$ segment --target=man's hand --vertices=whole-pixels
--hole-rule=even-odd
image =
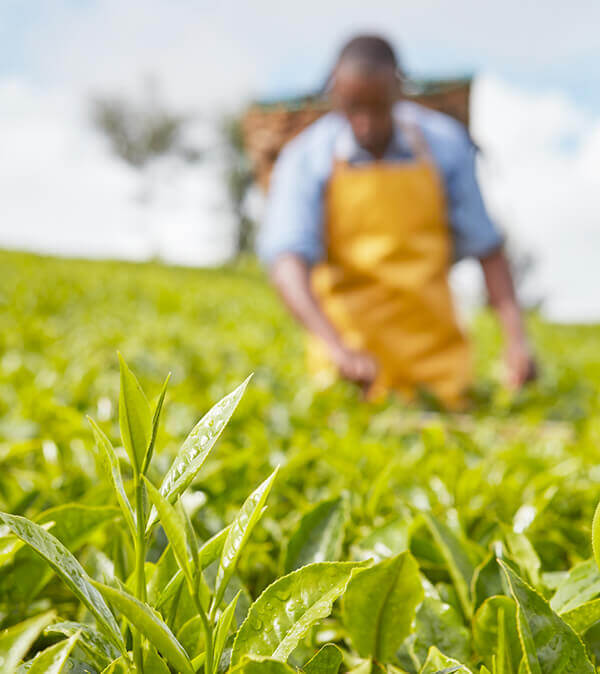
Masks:
[[[330,349],[331,358],[338,369],[342,377],[367,387],[373,383],[377,374],[377,362],[369,353],[350,349],[341,344],[337,344]]]
[[[508,345],[505,356],[508,370],[508,385],[514,389],[520,389],[527,383],[534,380],[537,375],[537,369],[535,361],[528,345],[525,340],[511,340]]]
[[[322,310],[312,292],[309,277],[309,268],[307,262],[297,255],[287,254],[277,259],[271,268],[271,276],[285,303],[307,330],[321,339],[328,346],[330,357],[342,376],[361,385],[366,392],[375,379],[377,372],[377,363],[369,353],[350,349],[343,344],[335,328]]]
[[[496,311],[504,330],[506,338],[506,361],[508,369],[508,385],[517,390],[536,377],[536,366],[526,338],[525,330],[521,313],[516,297],[510,268],[503,251],[499,249],[485,258],[480,260],[484,274],[490,302]]]

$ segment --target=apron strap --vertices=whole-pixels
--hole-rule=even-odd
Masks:
[[[400,129],[407,141],[411,151],[416,159],[432,164],[435,163],[429,146],[421,129],[416,122],[408,120],[405,118],[400,118],[399,123]]]

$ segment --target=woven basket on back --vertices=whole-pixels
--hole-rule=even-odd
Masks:
[[[326,101],[316,97],[305,98],[264,104],[256,103],[247,110],[243,120],[244,145],[251,161],[257,181],[263,189],[267,190],[273,165],[282,147],[292,138],[330,109]],[[413,83],[404,96],[409,99],[450,115],[469,127],[469,107],[471,78],[456,80],[432,80]]]

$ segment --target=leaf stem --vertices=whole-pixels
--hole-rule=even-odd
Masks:
[[[213,644],[211,624],[199,597],[199,593],[197,591],[194,595],[194,601],[202,622],[205,635],[205,646],[206,658],[204,671],[208,674],[213,674]]]
[[[145,565],[146,548],[145,527],[144,496],[144,485],[136,474],[135,481],[136,521],[136,529],[137,533],[135,542],[136,562],[135,570],[136,590],[136,597],[141,601],[146,602],[146,588]],[[141,674],[143,673],[142,635],[137,629],[132,627],[134,659],[137,668]]]
[[[136,548],[136,597],[142,601],[146,602],[146,589],[145,566],[146,547],[145,528],[144,495],[144,485],[142,481],[138,481],[135,488],[136,494],[136,523],[137,527]]]

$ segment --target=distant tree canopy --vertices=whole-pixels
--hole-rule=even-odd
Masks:
[[[241,119],[236,116],[223,116],[219,124],[220,140],[216,147],[199,149],[188,142],[185,137],[186,126],[197,118],[173,112],[161,101],[156,83],[148,79],[139,96],[129,96],[103,95],[92,98],[90,108],[92,121],[96,129],[106,137],[114,154],[131,166],[141,170],[154,159],[165,156],[176,156],[189,163],[205,159],[207,154],[216,149],[219,158],[224,160],[224,180],[226,184],[230,205],[238,224],[237,247],[238,254],[253,250],[255,224],[245,213],[244,204],[248,190],[254,179],[249,159],[244,151]]]
[[[231,116],[225,118],[221,125],[221,132],[225,142],[226,152],[226,179],[229,197],[238,225],[238,232],[237,249],[239,253],[253,251],[256,225],[247,215],[244,208],[244,203],[249,189],[254,181],[254,177],[250,161],[245,151],[243,139],[242,124],[240,117]]]
[[[156,85],[150,82],[144,87],[142,95],[136,99],[114,96],[97,96],[91,100],[91,114],[93,123],[108,139],[114,153],[133,167],[141,168],[151,160],[168,154],[177,155],[190,162],[200,159],[202,152],[186,143],[183,138],[184,126],[190,121],[188,117],[170,112],[166,108],[160,101]]]

